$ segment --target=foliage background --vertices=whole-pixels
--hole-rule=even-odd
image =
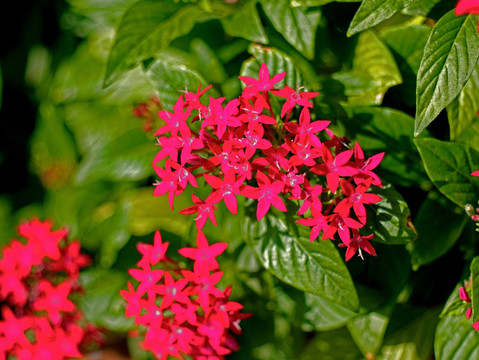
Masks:
[[[433,355],[438,359],[463,359],[479,351],[479,338],[461,312],[439,319],[444,304],[457,298],[457,286],[470,276],[469,266],[478,249],[475,227],[462,208],[467,204],[478,204],[479,182],[468,174],[479,167],[479,136],[478,119],[479,101],[477,16],[455,17],[450,1],[396,1],[330,2],[326,0],[279,0],[245,1],[230,5],[222,1],[178,2],[163,0],[160,8],[152,1],[141,1],[139,15],[131,19],[137,36],[120,45],[122,16],[137,0],[94,0],[46,1],[14,4],[17,24],[15,31],[5,27],[1,56],[2,84],[0,143],[1,190],[0,207],[0,243],[5,243],[13,236],[15,223],[32,216],[52,218],[57,225],[67,225],[96,263],[82,275],[88,292],[81,305],[88,318],[112,332],[112,339],[125,339],[132,322],[123,316],[123,303],[118,293],[127,280],[126,270],[136,262],[135,244],[139,241],[151,242],[153,230],[160,229],[173,247],[193,243],[193,219],[179,216],[176,211],[188,205],[188,193],[175,204],[175,212],[170,211],[165,198],[152,198],[154,137],[142,130],[142,121],[132,115],[133,107],[157,94],[166,108],[172,105],[186,82],[189,90],[199,83],[213,83],[216,93],[232,99],[242,91],[237,75],[253,75],[264,60],[273,72],[288,71],[288,84],[295,88],[297,82],[321,94],[316,104],[316,117],[332,120],[338,133],[360,143],[369,156],[384,150],[387,154],[377,173],[391,186],[384,206],[371,208],[381,215],[371,229],[376,233],[378,258],[334,263],[353,278],[355,289],[329,294],[312,287],[304,292],[277,279],[289,279],[286,270],[307,271],[295,261],[264,271],[264,257],[254,255],[264,241],[276,252],[281,241],[301,242],[304,235],[288,228],[283,237],[272,237],[282,219],[270,221],[273,229],[258,235],[253,227],[244,229],[241,216],[231,217],[223,208],[219,229],[210,227],[205,230],[211,240],[224,240],[218,234],[228,237],[230,245],[222,260],[223,284],[233,284],[233,296],[256,316],[244,322],[240,351],[229,358],[258,359],[428,359]],[[138,349],[136,340],[127,339],[133,358],[143,359],[149,356]],[[155,40],[137,49],[132,45],[149,35]],[[168,36],[154,33],[157,24],[164,24]],[[451,45],[443,53],[435,51],[434,43]],[[448,91],[433,91],[428,84],[435,83]],[[465,53],[452,53],[458,43]],[[457,70],[439,77],[449,66]],[[359,312],[352,301],[358,294]]]

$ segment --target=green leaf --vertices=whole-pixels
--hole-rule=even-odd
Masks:
[[[317,296],[307,292],[304,293],[306,306],[307,309],[304,313],[304,320],[303,327],[314,329],[316,331],[329,331],[343,326],[353,317],[357,315],[357,313],[334,302],[323,297]]]
[[[414,223],[419,235],[416,241],[413,242],[410,247],[411,261],[414,270],[425,264],[430,263],[446,253],[455,244],[462,232],[468,220],[468,217],[463,210],[456,206],[447,199],[433,190],[422,204],[416,217]]]
[[[353,105],[377,105],[381,104],[384,95],[389,88],[402,82],[402,78],[394,59],[387,47],[372,31],[367,31],[360,34],[354,56],[352,70],[347,72],[340,72],[333,74],[333,78],[341,82],[345,88],[345,94],[348,98],[348,104]]]
[[[138,68],[128,72],[117,82],[106,89],[102,89],[102,84],[104,73],[104,59],[100,58],[94,54],[94,49],[99,46],[90,41],[81,43],[72,56],[61,62],[54,76],[50,90],[49,97],[54,104],[67,104],[78,101],[91,101],[97,100],[117,106],[120,104],[126,104],[130,105],[136,102],[144,102],[155,93],[142,70]],[[88,69],[87,73],[84,69]]]
[[[356,312],[359,306],[359,301],[349,273],[335,246],[330,240],[309,242],[309,228],[302,226],[298,227],[292,218],[288,218],[283,214],[268,214],[260,221],[253,220],[247,216],[245,220],[245,231],[248,243],[255,251],[263,266],[284,282],[300,290],[308,292],[332,301],[339,305]]]
[[[447,107],[447,111],[450,130],[450,138],[452,141],[461,139],[465,132],[471,131],[471,127],[474,126],[476,115],[479,110],[479,65],[476,65],[476,67],[466,84],[459,94]]]
[[[422,185],[426,176],[421,159],[411,136],[414,128],[414,119],[403,112],[385,107],[343,106],[348,116],[344,121],[348,137],[359,143],[368,157],[381,152],[385,152],[384,158],[375,170],[380,176],[388,181],[403,186]]]
[[[472,281],[471,284],[472,293],[471,296],[473,310],[472,317],[472,323],[479,321],[479,257],[475,257],[472,261],[470,268]]]
[[[82,272],[80,278],[80,284],[85,288],[85,293],[79,298],[80,302],[79,305],[87,320],[110,331],[125,332],[133,327],[133,319],[127,319],[125,316],[124,300],[120,296],[119,292],[122,288],[126,288],[126,273],[109,269],[109,270],[98,268],[91,268]]]
[[[431,29],[428,25],[402,25],[400,26],[387,29],[381,33],[381,37],[391,50],[397,63],[398,67],[403,79],[403,83],[395,89],[395,93],[391,95],[396,99],[401,100],[409,108],[415,107],[416,99],[415,89],[416,89],[417,74],[423,54],[424,48],[427,42]],[[412,128],[411,134],[414,132]]]
[[[416,145],[423,161],[426,171],[429,177],[439,190],[443,194],[460,207],[464,207],[467,204],[475,204],[479,198],[479,180],[470,175],[474,171],[479,167],[479,153],[465,145],[452,143],[429,138],[415,139]]]
[[[107,65],[104,83],[105,87],[112,84],[122,73],[137,66],[141,61],[152,57],[160,51],[166,48],[172,40],[190,32],[196,22],[208,20],[212,15],[206,13],[197,6],[166,1],[148,0],[140,0],[129,8],[121,20],[110,54]]]
[[[374,234],[373,240],[379,242],[391,245],[396,244],[405,244],[417,238],[417,234],[415,229],[411,222],[409,207],[399,192],[396,191],[393,186],[389,184],[385,184],[382,188],[375,187],[372,191],[382,197],[382,201],[374,205],[370,205],[367,209],[367,223],[360,231],[365,234]]]
[[[312,60],[314,57],[316,30],[320,22],[321,14],[318,10],[314,10],[306,11],[305,9],[290,6],[289,0],[259,0],[266,14],[271,21],[276,30],[282,34],[286,40],[307,58]]]
[[[424,25],[405,25],[385,30],[381,35],[384,41],[395,54],[399,55],[402,60],[398,65],[401,70],[407,66],[417,75],[425,46],[432,28]]]
[[[271,76],[278,74],[282,72],[286,72],[285,78],[275,86],[278,88],[284,87],[285,84],[293,88],[296,88],[302,84],[302,78],[292,59],[287,55],[280,51],[274,48],[266,47],[256,44],[251,44],[248,49],[249,53],[254,56],[254,59],[250,59],[244,62],[241,71],[241,76],[245,76],[257,78],[261,64],[264,62],[267,66]]]
[[[389,19],[391,17],[397,12],[403,9],[415,1],[413,0],[363,0],[359,8],[354,16],[348,29],[347,36],[351,36],[357,33],[371,28],[385,20]]]
[[[436,118],[443,109],[457,97],[471,75],[479,58],[479,34],[477,30],[478,17],[474,15],[462,16],[456,16],[455,11],[451,10],[440,19],[434,27],[427,42],[417,77],[416,102],[416,119],[414,135],[418,135]]]
[[[220,84],[227,80],[227,74],[223,66],[217,57],[214,51],[202,40],[198,38],[196,38],[191,41],[190,46],[191,53],[192,53],[196,60],[199,72],[204,75],[206,80],[210,83]]]
[[[445,1],[441,0],[421,0],[419,1],[413,1],[411,5],[404,9],[403,12],[408,15],[415,16],[426,16],[440,3]],[[449,7],[447,11],[451,8]]]
[[[389,317],[393,307],[389,304],[387,307],[373,311],[355,318],[347,324],[347,327],[356,344],[366,358],[370,358],[372,355],[376,354],[380,347],[381,347],[386,329],[389,322]]]
[[[434,340],[434,349],[437,360],[458,360],[479,358],[479,338],[476,332],[472,326],[472,320],[465,317],[465,313],[443,316],[437,327]],[[459,299],[458,290],[459,284],[453,291],[445,306],[447,307]]]
[[[430,359],[432,354],[434,333],[438,320],[439,311],[436,309],[431,309],[411,322],[386,336],[380,355],[376,358],[379,360],[426,360]]]
[[[38,121],[32,140],[31,147],[31,154],[33,166],[45,187],[55,188],[67,185],[71,180],[77,160],[77,155],[73,139],[63,121],[61,112],[51,104],[45,102],[40,105]]]
[[[101,179],[105,179],[113,181],[134,180],[144,179],[153,174],[153,170],[151,166],[151,161],[154,156],[155,149],[153,141],[147,137],[145,133],[140,129],[136,128],[121,135],[112,141],[105,145],[105,147],[96,153],[91,153],[83,159],[76,174],[76,182],[81,183]]]
[[[178,235],[185,235],[190,227],[183,217],[178,216],[177,212],[170,209],[167,196],[153,197],[153,187],[151,188],[138,188],[125,193],[125,200],[130,204],[131,212],[130,232],[136,236],[145,236],[159,229],[163,229]],[[181,209],[190,206],[189,199],[183,196],[180,196],[175,199],[175,209]]]
[[[221,22],[226,33],[231,36],[236,37],[241,37],[254,42],[266,44],[269,43],[256,7],[257,0],[248,0],[238,9],[229,16],[221,19]]]
[[[362,0],[290,0],[291,6],[294,7],[300,7],[304,6],[311,7],[324,5],[333,2],[359,2]]]
[[[173,62],[166,56],[160,55],[154,63],[149,68],[146,73],[150,81],[159,94],[161,102],[166,109],[171,109],[177,101],[182,92],[185,88],[189,91],[196,92],[199,84],[204,88],[209,84],[196,72],[188,68],[184,65]],[[207,92],[212,96],[215,96],[214,91]]]
[[[325,332],[321,332],[315,335],[308,343],[304,350],[300,355],[299,360],[358,360],[363,358],[359,349],[358,349],[346,328]]]

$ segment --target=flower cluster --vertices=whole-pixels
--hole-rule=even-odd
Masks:
[[[479,14],[479,0],[459,0],[456,5],[455,10],[456,15],[473,14]],[[479,30],[479,22],[478,24],[478,32]]]
[[[469,296],[466,288],[470,288],[470,282],[466,282],[465,286],[461,286],[459,290],[459,296],[461,300],[468,304],[472,302],[471,298]],[[472,310],[473,310],[472,306],[469,306],[466,311],[465,315],[467,319],[470,319],[472,315]],[[479,331],[479,321],[472,323],[473,328],[477,331]]]
[[[166,359],[170,356],[182,359],[184,354],[200,360],[219,360],[239,347],[229,330],[236,334],[241,334],[240,321],[252,315],[240,312],[243,305],[229,300],[231,292],[231,286],[221,290],[216,286],[222,276],[216,257],[226,250],[227,243],[217,243],[210,245],[202,232],[198,231],[196,248],[183,248],[178,251],[183,257],[194,260],[193,271],[181,268],[179,264],[165,255],[169,243],[162,241],[160,233],[156,231],[153,245],[139,243],[138,249],[143,256],[138,263],[138,268],[129,270],[130,275],[140,283],[136,288],[128,282],[128,290],[122,290],[121,295],[127,301],[126,316],[135,318],[135,323],[147,329],[142,344],[145,349],[150,351],[159,359]]]
[[[213,191],[204,199],[192,194],[194,205],[179,211],[183,214],[196,214],[197,229],[201,230],[208,218],[216,226],[215,211],[219,202],[223,201],[230,212],[237,214],[237,195],[257,200],[257,220],[262,219],[272,206],[283,212],[287,211],[285,199],[296,201],[299,205],[298,216],[306,216],[297,222],[312,227],[310,240],[314,241],[322,231],[322,239],[334,239],[337,233],[346,249],[346,261],[357,252],[362,257],[361,249],[376,257],[375,251],[369,241],[373,235],[361,236],[358,231],[366,222],[365,205],[378,203],[382,198],[368,191],[372,185],[381,186],[381,181],[373,171],[383,158],[384,152],[366,159],[359,143],[351,146],[347,138],[338,138],[328,127],[330,121],[312,119],[310,110],[313,106],[311,101],[318,93],[297,91],[286,85],[280,89],[274,88],[284,77],[286,73],[270,76],[267,66],[263,63],[260,68],[259,79],[240,77],[246,86],[241,96],[224,104],[225,98],[209,98],[209,105],[202,104],[201,98],[210,87],[180,95],[172,111],[161,110],[158,115],[166,123],[155,132],[160,149],[153,161],[153,166],[160,179],[155,185],[154,196],[168,194],[170,207],[173,208],[174,199],[184,191],[188,185],[198,188],[198,178],[202,177]],[[280,114],[275,117],[275,106],[279,100],[283,100]],[[294,118],[298,106],[299,119]]]
[[[153,96],[145,103],[141,103],[135,106],[132,113],[136,117],[143,120],[142,128],[144,132],[148,133],[153,130],[154,126],[155,118],[156,113],[162,108],[159,98],[157,96]]]
[[[76,242],[67,242],[67,229],[51,231],[51,222],[34,219],[19,226],[18,233],[27,240],[26,243],[14,239],[3,251],[0,261],[0,359],[4,360],[13,356],[20,360],[41,359],[58,360],[74,357],[81,357],[80,347],[90,340],[98,336],[97,330],[82,318],[82,314],[71,300],[72,296],[83,291],[78,283],[79,270],[91,262],[88,257],[80,253],[80,244]]]

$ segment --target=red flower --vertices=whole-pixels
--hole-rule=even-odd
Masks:
[[[275,87],[273,86],[285,78],[286,72],[275,75],[270,79],[269,71],[265,63],[262,63],[261,67],[260,67],[258,80],[250,77],[240,76],[238,78],[248,85],[245,89],[243,95],[245,98],[249,98],[255,95],[260,92],[272,90]]]
[[[346,241],[338,246],[342,246],[347,247],[346,254],[346,261],[349,261],[356,252],[359,252],[359,256],[363,259],[362,249],[371,255],[376,256],[376,251],[372,246],[369,241],[373,238],[373,234],[366,236],[361,236],[356,229],[352,229],[353,235],[351,239]]]

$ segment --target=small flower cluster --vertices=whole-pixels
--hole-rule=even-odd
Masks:
[[[283,212],[287,211],[284,199],[296,200],[300,205],[297,215],[310,217],[299,219],[298,223],[312,227],[310,240],[314,241],[322,231],[322,239],[333,239],[338,234],[343,246],[347,247],[346,260],[350,259],[358,250],[362,258],[362,249],[376,257],[375,251],[369,241],[374,235],[362,236],[358,231],[366,222],[365,205],[378,203],[382,198],[368,191],[372,185],[381,186],[381,181],[373,171],[383,158],[384,152],[365,159],[363,151],[358,143],[351,147],[347,138],[338,138],[328,128],[330,121],[312,121],[310,110],[313,106],[310,100],[319,93],[296,91],[286,85],[279,90],[273,87],[284,78],[285,72],[271,77],[267,66],[262,63],[258,80],[250,77],[238,77],[247,85],[240,97],[223,104],[225,98],[209,98],[209,105],[205,105],[199,100],[211,86],[179,96],[172,112],[164,110],[159,112],[159,116],[166,123],[155,132],[160,149],[153,161],[153,167],[161,180],[156,183],[154,196],[168,195],[170,205],[173,209],[174,198],[182,193],[188,185],[198,187],[197,178],[202,177],[212,189],[211,194],[204,200],[193,194],[194,205],[179,211],[183,214],[196,214],[197,229],[201,230],[208,218],[216,226],[214,211],[222,200],[230,212],[237,214],[237,195],[257,200],[257,220],[262,219],[272,206]],[[275,100],[285,99],[278,117],[274,114],[271,97],[275,95]],[[299,119],[293,117],[296,106],[300,106]],[[318,135],[322,135],[326,139],[322,141]]]
[[[470,304],[472,301],[467,292],[466,287],[470,287],[470,282],[466,282],[465,286],[461,286],[459,290],[459,295],[460,299],[464,301],[465,303]],[[472,310],[473,310],[472,306],[469,306],[466,311],[465,315],[467,319],[470,319],[472,315]],[[472,323],[473,328],[477,331],[479,331],[479,321]]]
[[[83,291],[78,283],[79,269],[90,264],[90,258],[80,253],[80,244],[76,242],[67,242],[67,229],[51,231],[51,222],[35,219],[19,226],[18,233],[27,240],[25,244],[16,239],[2,250],[2,257],[0,261],[0,304],[1,308],[0,325],[0,359],[4,360],[13,356],[20,360],[40,359],[59,360],[74,357],[81,357],[80,348],[85,342],[98,336],[97,330],[82,319],[82,314],[71,300],[72,296]]]
[[[155,116],[162,106],[158,97],[153,95],[146,103],[141,103],[135,106],[133,110],[133,114],[134,116],[143,120],[143,124],[142,128],[144,132],[148,133],[153,130],[154,126],[154,122]]]
[[[194,260],[193,271],[181,268],[179,264],[165,255],[169,244],[168,242],[162,242],[160,232],[156,231],[153,245],[139,243],[138,249],[143,255],[136,269],[130,269],[129,274],[140,283],[136,288],[128,282],[128,290],[122,290],[121,295],[127,301],[126,317],[135,317],[135,323],[147,329],[142,344],[145,349],[150,351],[159,359],[166,359],[170,356],[181,359],[187,355],[199,360],[219,360],[239,347],[229,330],[236,334],[241,334],[240,321],[251,316],[251,314],[241,313],[243,306],[236,302],[228,301],[231,293],[231,286],[221,290],[216,286],[222,276],[216,257],[226,250],[227,243],[217,243],[210,245],[202,232],[198,231],[196,248],[183,248],[178,251],[183,257]]]
[[[479,14],[479,0],[459,0],[456,5],[455,10],[456,15],[473,14]],[[478,24],[478,32],[479,30],[479,22]]]

